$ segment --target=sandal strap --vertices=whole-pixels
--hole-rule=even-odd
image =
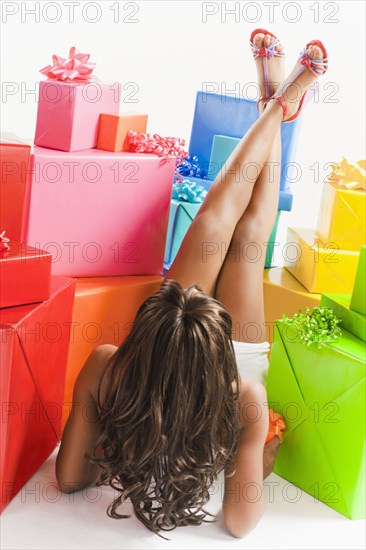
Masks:
[[[271,99],[277,100],[280,104],[283,110],[283,120],[285,120],[287,113],[287,106],[284,100],[281,95],[273,95]]]
[[[311,59],[307,53],[306,48],[300,53],[299,61],[304,67],[308,67],[311,72],[317,77],[323,74],[327,71],[328,67],[328,59],[327,57],[320,60]]]
[[[276,100],[280,95],[284,95],[288,87],[292,85],[296,80],[299,75],[307,68],[317,77],[325,73],[327,69],[327,58],[320,60],[312,60],[306,52],[306,47],[300,54],[299,60],[302,66],[295,74],[290,81],[286,84],[278,95],[276,94],[273,96]],[[324,71],[319,70],[322,67],[324,67]]]
[[[256,59],[261,56],[263,60],[263,66],[266,94],[269,98],[270,94],[269,84],[268,61],[267,63],[268,58],[277,56],[282,57],[286,54],[283,52],[279,52],[275,51],[275,48],[280,42],[278,38],[274,38],[276,39],[267,47],[263,46],[259,47],[250,42],[251,47],[254,59]]]
[[[265,58],[267,58],[275,56],[283,56],[285,55],[284,51],[280,52],[275,51],[275,47],[281,42],[278,38],[274,38],[276,39],[267,47],[263,46],[259,47],[257,46],[252,42],[250,42],[250,44],[254,58],[258,57],[259,56]]]

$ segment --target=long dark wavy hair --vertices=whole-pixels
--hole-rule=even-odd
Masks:
[[[221,471],[226,468],[233,471],[233,458],[238,448],[239,430],[238,397],[239,385],[237,368],[231,336],[232,324],[231,317],[222,304],[202,291],[196,284],[185,289],[173,279],[163,281],[159,291],[150,297],[140,306],[129,334],[105,367],[98,384],[98,403],[101,426],[101,435],[90,460],[103,468],[97,485],[109,485],[119,494],[106,510],[109,516],[115,518],[130,517],[117,512],[117,508],[129,498],[132,503],[136,516],[148,529],[158,534],[160,530],[169,531],[180,525],[201,524],[209,514],[204,508],[209,498],[210,487]],[[103,449],[104,458],[97,458],[94,453],[99,445]],[[101,398],[102,386],[104,395],[103,403]]]

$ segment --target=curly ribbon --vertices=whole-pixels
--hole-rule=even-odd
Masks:
[[[0,235],[0,253],[4,253],[8,251],[10,248],[9,244],[8,243],[10,239],[6,237],[5,236],[5,229]]]
[[[353,190],[366,191],[366,182],[365,161],[363,160],[356,163],[349,162],[344,156],[340,163],[332,163],[333,172],[327,177],[327,182],[332,183],[349,190]]]
[[[293,327],[297,334],[297,341],[308,347],[317,347],[320,349],[322,344],[332,343],[336,341],[343,335],[339,326],[342,320],[337,317],[332,309],[324,306],[315,306],[311,312],[309,307],[305,308],[305,314],[300,309],[298,313],[295,313],[292,319],[288,318],[287,314],[283,314],[282,323],[286,326]]]
[[[49,65],[39,71],[52,80],[66,81],[90,81],[92,72],[95,68],[96,64],[89,61],[90,54],[80,53],[75,47],[71,47],[69,51],[69,55],[67,59],[56,55],[52,55],[53,65]]]
[[[150,154],[154,154],[165,159],[172,158],[176,158],[176,163],[181,164],[184,158],[188,157],[188,153],[184,148],[185,140],[181,138],[171,137],[163,137],[157,134],[153,134],[145,133],[137,134],[137,132],[130,130],[127,134],[125,145],[127,150],[130,152]]]
[[[189,157],[185,159],[184,158],[182,163],[177,167],[177,171],[181,176],[192,177],[197,177],[202,179],[207,177],[207,171],[203,170],[200,166],[198,156]]]
[[[204,187],[194,182],[189,181],[188,179],[184,179],[181,183],[174,183],[173,186],[172,198],[176,200],[188,202],[193,203],[202,203],[207,193]]]
[[[271,409],[269,409],[269,429],[265,443],[267,443],[273,439],[277,435],[282,442],[282,431],[286,430],[286,425],[283,418],[280,414],[275,412]]]

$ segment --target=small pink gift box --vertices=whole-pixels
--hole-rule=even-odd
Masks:
[[[39,98],[35,138],[35,144],[41,146],[62,151],[74,151],[95,148],[97,144],[99,121],[100,114],[107,112],[118,112],[120,103],[121,87],[118,83],[113,84],[96,82],[64,82],[52,80],[40,81],[39,90]]]
[[[90,54],[80,53],[76,48],[72,46],[66,59],[53,54],[53,65],[49,65],[39,72],[47,76],[48,80],[40,82],[39,89],[39,98],[35,139],[36,145],[63,151],[73,151],[96,148],[100,114],[107,112],[118,112],[121,94],[121,86],[117,83],[113,84],[103,83],[96,79],[92,81],[92,73],[96,64],[89,61]]]
[[[163,262],[175,163],[175,158],[164,159],[155,155],[124,152],[114,153],[92,149],[87,151],[67,153],[44,148],[35,147],[31,162],[32,181],[27,236],[26,242],[32,246],[37,246],[52,253],[52,274],[85,277],[125,275],[162,275]]]

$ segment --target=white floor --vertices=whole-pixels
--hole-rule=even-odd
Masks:
[[[171,540],[166,541],[146,530],[135,518],[116,520],[109,518],[105,511],[113,494],[109,488],[94,488],[72,495],[60,494],[55,481],[54,468],[57,449],[49,458],[1,515],[1,550],[20,549],[50,550],[83,549],[98,550],[155,548],[160,549],[186,549],[190,548],[211,549],[241,548],[252,549],[353,549],[365,549],[365,521],[350,521],[274,474],[265,481],[266,505],[265,515],[255,530],[244,539],[238,540],[228,535],[220,518],[215,524],[204,524],[198,527],[182,527],[167,535]],[[208,510],[215,513],[219,512],[221,499],[217,484],[213,491]],[[126,513],[132,512],[131,506],[125,506]]]

